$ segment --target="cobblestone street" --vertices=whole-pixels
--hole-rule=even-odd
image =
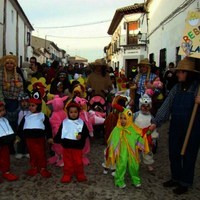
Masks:
[[[17,181],[12,183],[4,181],[0,185],[0,200],[41,200],[45,199],[50,200],[75,200],[79,199],[84,200],[122,200],[129,200],[133,199],[150,200],[199,200],[200,194],[200,177],[199,156],[197,162],[195,179],[193,188],[190,189],[187,194],[180,196],[173,195],[172,189],[164,189],[161,184],[169,178],[169,167],[167,151],[167,132],[168,124],[164,124],[162,128],[159,129],[160,135],[158,150],[157,154],[155,156],[155,174],[153,175],[148,173],[146,168],[142,165],[141,166],[142,189],[136,189],[132,186],[128,174],[126,178],[126,183],[127,187],[125,189],[121,189],[114,187],[113,178],[110,174],[106,175],[102,174],[103,170],[101,166],[103,159],[103,150],[105,146],[102,143],[102,138],[96,137],[94,141],[91,144],[91,152],[89,156],[90,158],[91,164],[85,168],[88,179],[88,181],[83,183],[79,183],[74,180],[69,184],[61,184],[60,179],[62,175],[62,169],[54,166],[48,166],[53,175],[50,179],[43,179],[38,175],[34,177],[28,177],[23,173],[28,169],[29,165],[28,160],[25,158],[17,161],[12,155],[12,170],[21,178]]]

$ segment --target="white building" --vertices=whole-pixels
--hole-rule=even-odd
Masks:
[[[144,3],[139,4],[135,4],[124,8],[117,9],[110,25],[108,32],[109,35],[112,35],[111,43],[106,47],[105,46],[104,50],[107,55],[108,64],[114,68],[119,68],[119,72],[123,68],[125,71],[127,77],[130,77],[133,66],[136,66],[140,60],[148,56],[148,45],[145,40],[145,42],[138,39],[138,34],[141,29],[145,33],[147,33],[147,22],[146,15],[147,11]],[[147,37],[144,34],[143,37]]]
[[[122,66],[125,70],[127,78],[129,77],[133,66],[137,64],[142,59],[146,57],[149,58],[150,62],[155,61],[158,67],[159,66],[163,72],[171,61],[176,64],[183,56],[179,55],[179,50],[185,26],[185,20],[189,11],[199,11],[199,0],[178,0],[171,2],[168,0],[147,0],[142,4],[136,4],[116,10],[116,11],[108,31],[108,34],[112,35],[112,39],[110,43],[104,50],[108,64],[114,68],[119,67],[119,71]],[[138,34],[140,31],[142,38],[140,39]],[[200,37],[199,33],[198,37]],[[200,34],[200,27],[199,32]]]
[[[28,60],[28,59],[32,54],[32,49],[30,45],[31,33],[34,29],[33,28],[17,0],[0,0],[0,54],[0,58],[4,55],[10,54],[17,55],[19,60],[19,65],[21,65],[23,61]]]
[[[175,64],[183,57],[178,54],[181,43],[181,39],[183,36],[185,25],[185,20],[189,11],[197,10],[199,6],[199,0],[177,0],[170,3],[168,0],[151,0],[148,5],[149,15],[148,14],[149,22],[149,42],[150,40],[149,49],[149,58],[156,61],[157,65],[161,67],[164,71],[170,62],[174,62]]]

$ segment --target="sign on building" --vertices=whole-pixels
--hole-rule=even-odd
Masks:
[[[197,58],[200,58],[200,12],[196,11],[189,11],[187,17],[185,21],[185,28],[181,42],[179,53],[181,55]]]

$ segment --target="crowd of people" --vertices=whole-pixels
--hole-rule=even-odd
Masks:
[[[159,133],[157,129],[165,120],[170,120],[169,135],[169,155],[171,174],[171,178],[162,185],[166,187],[173,187],[174,194],[184,194],[193,183],[195,164],[200,143],[199,128],[200,111],[198,107],[200,103],[199,84],[199,72],[196,68],[196,59],[189,57],[183,58],[175,68],[174,63],[169,63],[169,67],[164,74],[159,73],[159,69],[146,58],[141,60],[134,70],[134,76],[127,80],[124,67],[119,71],[108,66],[103,59],[98,59],[86,67],[82,64],[70,64],[64,67],[59,66],[59,62],[54,60],[50,67],[45,64],[38,63],[36,57],[31,57],[29,63],[25,62],[19,68],[17,56],[7,55],[0,59],[1,70],[0,78],[0,168],[3,178],[9,181],[17,181],[19,177],[10,171],[10,154],[15,154],[16,159],[29,158],[30,168],[25,172],[29,176],[34,176],[38,174],[47,179],[52,175],[48,168],[49,163],[63,168],[63,175],[60,181],[64,183],[70,183],[74,175],[78,182],[87,181],[87,177],[84,171],[84,166],[90,163],[87,156],[90,151],[90,144],[91,138],[95,137],[95,131],[103,130],[105,147],[104,155],[103,173],[107,174],[111,169],[115,184],[118,188],[126,188],[125,177],[127,167],[133,184],[137,188],[141,188],[140,167],[141,160],[147,166],[147,170],[151,173],[155,170],[153,166],[154,162],[154,155],[157,149]],[[191,122],[192,126],[184,154],[180,154]],[[49,153],[46,148],[47,142],[51,148]],[[94,129],[100,125],[102,129]],[[194,120],[190,120],[193,114]]]

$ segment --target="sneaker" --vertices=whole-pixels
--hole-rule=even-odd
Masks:
[[[16,159],[20,159],[24,156],[21,154],[16,154],[15,157]]]
[[[87,181],[87,179],[85,175],[81,175],[83,176],[77,176],[77,181],[79,182],[83,182]]]
[[[148,165],[147,167],[149,172],[155,171],[154,170],[154,169],[152,165]]]
[[[141,188],[141,184],[137,184],[133,186],[137,187],[135,188]]]
[[[37,168],[32,168],[27,171],[26,172],[27,175],[30,176],[35,176],[38,172]]]
[[[108,173],[108,169],[104,168],[103,173],[103,174],[107,175]]]
[[[177,188],[173,189],[173,193],[179,195],[184,194],[188,191],[188,187],[179,185]]]
[[[44,168],[43,167],[40,171],[41,176],[45,178],[47,178],[51,177],[51,173],[46,169]]]
[[[114,178],[115,174],[115,170],[112,170],[111,174]]]
[[[5,172],[7,173],[3,173],[2,176],[2,177],[9,181],[16,181],[18,178],[16,175],[9,172]]]
[[[124,189],[126,186],[126,184],[125,184],[121,186],[117,186],[121,189]]]
[[[30,158],[30,154],[26,154],[23,156],[29,159]]]
[[[67,175],[63,175],[63,176],[60,181],[62,183],[70,183],[71,181],[71,177]]]
[[[167,181],[163,183],[163,187],[175,187],[179,186],[179,183],[178,182],[171,179],[172,180]]]

